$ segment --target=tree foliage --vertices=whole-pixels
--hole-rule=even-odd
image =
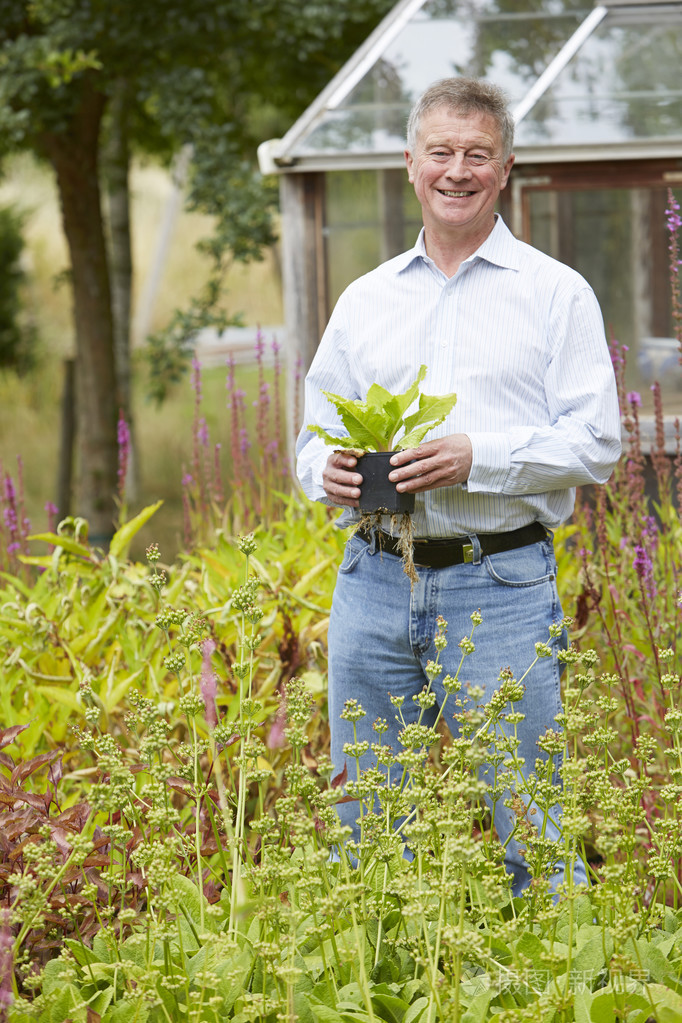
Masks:
[[[21,286],[25,275],[20,262],[23,246],[21,216],[10,208],[0,208],[0,368],[11,368],[20,373],[26,372],[33,365],[35,333],[30,326],[21,321]]]
[[[286,128],[391,5],[389,0],[361,0],[356,4],[309,3],[303,6],[292,0],[109,0],[0,0],[0,157],[13,150],[30,148],[50,162],[56,175],[71,264],[78,378],[79,512],[92,521],[94,531],[103,537],[111,532],[116,486],[116,428],[118,409],[125,401],[116,367],[110,255],[99,187],[106,135],[115,111],[128,146],[167,157],[183,145],[192,145],[195,167],[189,199],[192,206],[218,215],[216,238],[208,244],[219,277],[228,253],[235,259],[253,259],[274,238],[271,216],[275,198],[254,175],[256,142]]]

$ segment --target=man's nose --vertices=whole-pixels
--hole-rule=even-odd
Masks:
[[[451,156],[448,163],[447,172],[449,176],[459,179],[470,176],[471,170],[466,160],[466,153],[455,151]]]

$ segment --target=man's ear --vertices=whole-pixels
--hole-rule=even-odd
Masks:
[[[502,178],[501,189],[506,187],[511,170],[513,165],[515,161],[515,155],[511,154],[507,160],[504,165]]]
[[[413,183],[413,158],[411,152],[405,148],[404,154],[408,175],[408,179],[410,183]]]

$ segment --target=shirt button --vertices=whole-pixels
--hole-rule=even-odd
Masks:
[[[442,341],[441,344],[441,348],[445,349],[446,347],[447,349],[447,341]]]

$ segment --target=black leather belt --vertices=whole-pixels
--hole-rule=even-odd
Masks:
[[[473,562],[473,545],[469,536],[438,539],[414,539],[414,565],[430,568],[440,568]],[[548,533],[545,527],[537,521],[528,525],[512,531],[497,533],[486,533],[476,534],[481,550],[481,555],[486,556],[529,545],[547,539]],[[381,551],[402,557],[398,539],[382,531],[377,531],[377,547]],[[369,530],[361,529],[354,534],[367,543],[371,542],[372,534]]]

